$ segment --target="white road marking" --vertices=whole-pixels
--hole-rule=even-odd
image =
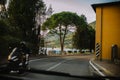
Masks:
[[[31,62],[42,60],[49,59],[47,58],[44,58],[40,59],[35,59],[28,61]]]
[[[104,76],[106,75],[102,73],[99,69],[95,67],[91,61],[91,59],[89,62],[92,67],[102,76]]]
[[[57,64],[56,64],[53,66],[47,69],[47,71],[51,70],[57,67],[63,63],[67,61],[68,60],[63,60],[65,61],[60,62]]]
[[[51,67],[48,68],[47,71],[51,70],[57,67],[68,60],[72,60],[73,59],[68,59],[66,60],[64,60],[56,64]],[[37,59],[31,60],[28,62],[32,62],[41,60],[50,59],[48,58],[43,58],[41,59]]]

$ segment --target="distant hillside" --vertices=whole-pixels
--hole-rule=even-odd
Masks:
[[[96,28],[96,21],[92,22],[88,24],[94,29]]]
[[[49,32],[45,38],[45,41],[48,42],[47,45],[47,47],[60,47],[60,43],[59,36],[56,34],[51,34]],[[72,39],[74,32],[69,31],[67,35],[66,36],[65,41],[65,45],[64,46],[68,48],[72,48]]]

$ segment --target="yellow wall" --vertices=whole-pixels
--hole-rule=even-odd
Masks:
[[[105,59],[110,60],[111,58],[111,47],[113,44],[117,44],[119,48],[119,58],[120,56],[120,5],[108,5],[110,6],[97,7],[96,10],[96,43],[102,40],[102,48],[101,46],[102,53],[101,51],[102,55],[102,59]]]
[[[97,12],[96,15],[96,36],[95,34],[96,37],[96,41],[95,39],[96,45],[98,42],[101,46],[101,7],[97,7],[96,12]],[[96,47],[95,48],[96,50]],[[101,51],[101,48],[100,49]],[[101,53],[101,52],[100,51],[100,53]]]
[[[96,27],[97,25],[96,30],[96,43],[100,43],[101,39],[100,41],[101,37],[101,7],[98,7],[96,10],[97,14],[96,12]]]

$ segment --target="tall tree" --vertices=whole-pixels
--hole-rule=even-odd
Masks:
[[[39,29],[37,25],[36,26],[37,19],[36,21],[36,17],[38,14],[38,12],[40,16],[44,11],[43,9],[45,6],[44,2],[41,0],[10,0],[10,3],[8,7],[8,11],[9,19],[8,17],[9,24],[11,27],[12,31],[15,31],[17,33],[15,34],[11,34],[14,36],[20,38],[20,39],[30,43],[36,44],[34,45],[37,46],[37,51],[38,49],[38,32],[36,35],[36,31]],[[13,33],[15,32],[11,32]]]
[[[79,26],[81,23],[81,19],[76,13],[68,12],[60,12],[62,13],[58,13],[54,14],[48,19],[47,20],[43,25],[43,27],[51,30],[51,32],[58,34],[60,39],[61,50],[62,54],[64,50],[64,42],[66,35],[68,31],[68,28],[71,27],[76,27],[74,26],[78,27],[79,27]]]
[[[81,20],[82,25],[80,26],[84,27],[82,29],[78,27],[76,31],[74,36],[73,37],[73,46],[78,49],[90,49],[90,52],[93,48],[94,50],[94,43],[95,39],[94,41],[95,35],[94,37],[95,33],[94,29],[92,29],[92,27],[87,24],[86,17],[83,15],[79,16],[82,18],[82,22]]]
[[[91,53],[93,48],[94,51],[95,49],[95,31],[91,26],[87,26],[90,28],[88,28],[89,30],[89,34],[90,46],[89,47]]]
[[[89,40],[88,39],[88,32],[87,25],[84,19],[81,21],[82,25],[79,25],[83,27],[82,29],[79,27],[77,27],[76,31],[73,37],[73,46],[78,49],[87,48]]]

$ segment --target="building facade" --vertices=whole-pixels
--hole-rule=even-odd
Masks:
[[[98,58],[106,60],[111,60],[112,56],[113,56],[112,53],[113,55],[112,51],[112,47],[113,45],[117,45],[117,50],[115,54],[116,56],[117,54],[117,58],[120,58],[120,1],[116,1],[118,2],[113,2],[98,4],[93,4],[92,6],[94,10],[96,13],[96,42],[95,40],[96,46],[95,44],[96,48],[96,51],[95,51]]]

